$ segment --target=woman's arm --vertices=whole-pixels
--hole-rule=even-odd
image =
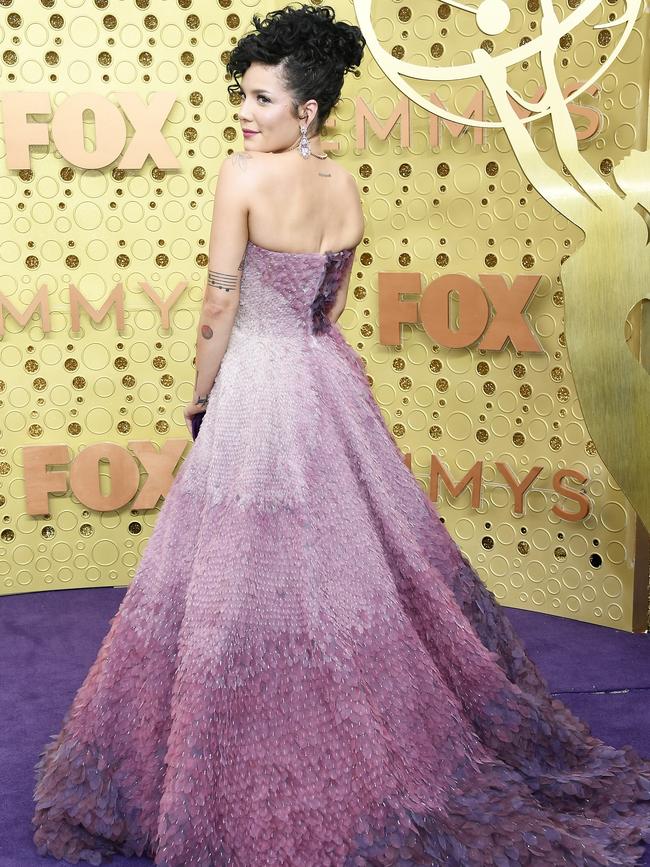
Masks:
[[[247,162],[253,158],[244,152],[238,152],[227,158],[221,165],[216,187],[210,238],[207,282],[197,330],[196,356],[196,375],[194,389],[194,404],[204,409],[226,351],[239,303],[239,294],[244,255],[248,239],[248,211],[250,180],[250,172],[246,173]]]

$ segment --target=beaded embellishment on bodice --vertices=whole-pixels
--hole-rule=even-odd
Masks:
[[[337,291],[354,255],[354,249],[316,253],[276,251],[259,246],[249,241],[246,250],[240,289],[240,302],[235,324],[235,329],[280,336],[301,333],[321,334],[331,327],[327,314],[334,302]]]

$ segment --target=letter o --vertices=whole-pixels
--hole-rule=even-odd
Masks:
[[[140,473],[138,463],[128,451],[116,444],[109,442],[104,442],[91,445],[82,450],[74,459],[70,468],[70,487],[81,503],[88,508],[100,512],[120,509],[136,495],[140,480]],[[111,492],[104,495],[100,486],[99,462],[106,459],[110,468]]]
[[[438,278],[429,283],[422,295],[419,306],[420,320],[426,332],[433,341],[449,348],[463,348],[477,341],[484,331],[489,319],[489,306],[481,285],[465,275],[450,274]],[[449,296],[452,291],[457,291],[459,298],[459,330],[451,330],[449,320]]]

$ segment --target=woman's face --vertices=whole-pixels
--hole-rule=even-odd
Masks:
[[[291,96],[281,79],[276,66],[269,66],[256,62],[250,65],[240,80],[242,93],[239,109],[239,116],[244,142],[244,151],[282,152],[287,150],[298,143],[300,135],[299,125],[308,126],[318,110],[316,100],[309,100],[299,108],[299,114],[304,120],[297,119],[292,112],[291,103]],[[254,134],[246,135],[244,130],[251,130]]]

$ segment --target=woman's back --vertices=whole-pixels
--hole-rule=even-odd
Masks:
[[[354,177],[346,170],[331,159],[298,160],[295,153],[249,153],[241,153],[242,167],[249,175],[250,202],[248,220],[249,240],[258,246],[276,251],[320,253],[354,248],[364,234],[364,219],[358,190]]]

